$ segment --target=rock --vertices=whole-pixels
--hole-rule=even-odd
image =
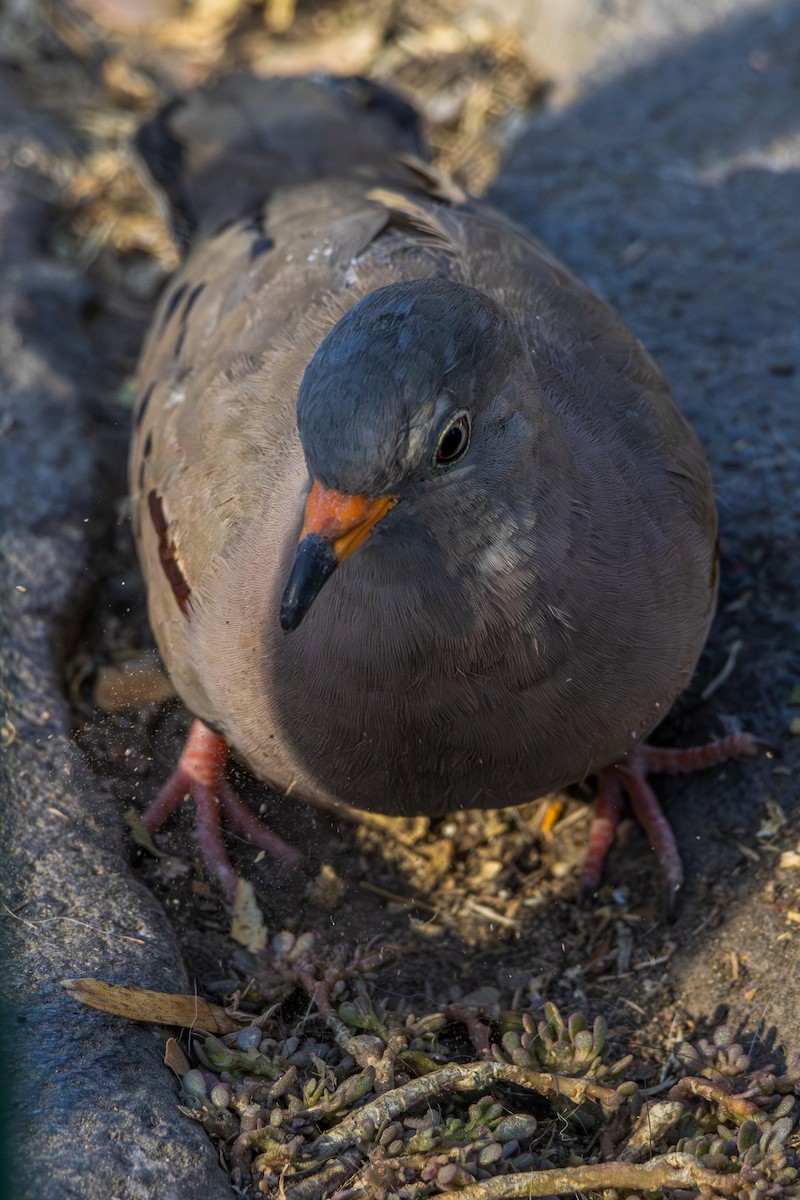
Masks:
[[[63,695],[62,660],[92,584],[92,550],[113,513],[99,518],[103,440],[95,424],[94,390],[115,348],[97,345],[84,318],[89,288],[76,268],[51,260],[42,248],[53,211],[47,202],[48,187],[33,165],[7,165],[0,177],[0,625],[3,718],[1,861],[4,865],[3,969],[3,1066],[16,1080],[9,1134],[13,1165],[1,1167],[3,1182],[14,1171],[18,1200],[80,1200],[221,1199],[232,1194],[204,1131],[180,1115],[170,1074],[162,1066],[165,1031],[129,1025],[79,1006],[61,990],[61,978],[83,976],[171,990],[185,990],[188,984],[166,915],[130,871],[126,835],[118,815],[71,740],[71,715]],[[61,146],[65,135],[53,122],[25,113],[6,70],[0,76],[0,158],[33,161],[19,152],[35,138]]]

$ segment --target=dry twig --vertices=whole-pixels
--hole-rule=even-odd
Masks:
[[[547,1097],[564,1096],[579,1104],[590,1098],[608,1104],[614,1104],[616,1092],[585,1078],[573,1078],[494,1061],[467,1064],[452,1063],[399,1087],[386,1092],[345,1119],[332,1131],[321,1136],[308,1149],[308,1157],[326,1159],[350,1147],[363,1138],[367,1138],[381,1125],[396,1118],[418,1104],[444,1098],[452,1093],[484,1092],[496,1083],[504,1082],[527,1088]]]
[[[634,1190],[638,1192],[680,1188],[696,1188],[711,1189],[724,1195],[731,1195],[740,1189],[741,1182],[736,1175],[723,1175],[704,1168],[689,1154],[671,1152],[656,1157],[646,1163],[637,1165],[618,1161],[496,1177],[440,1195],[439,1200],[526,1200],[531,1197],[567,1194],[605,1189]]]

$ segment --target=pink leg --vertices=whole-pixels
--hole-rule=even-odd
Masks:
[[[672,749],[665,749],[644,744],[624,759],[597,773],[599,784],[596,809],[589,836],[589,846],[581,878],[580,890],[582,897],[597,890],[605,859],[612,844],[620,816],[623,794],[628,798],[636,818],[643,828],[656,855],[665,885],[668,909],[671,913],[684,877],[679,851],[671,828],[647,779],[649,774],[679,774],[712,767],[728,760],[754,756],[767,747],[749,734],[735,733],[702,746]]]
[[[766,744],[746,733],[736,732],[701,746],[682,748],[662,748],[644,744],[629,758],[640,762],[642,771],[647,774],[681,774],[711,768],[729,760],[756,756],[767,748]]]
[[[254,817],[225,780],[224,775],[227,756],[227,746],[223,738],[215,734],[202,721],[194,720],[176,769],[142,815],[143,823],[151,834],[155,833],[184,799],[189,798],[195,804],[198,845],[205,865],[221,884],[230,903],[236,898],[238,878],[225,849],[221,826],[221,813],[225,814],[237,833],[293,865],[299,862],[302,856]]]
[[[257,818],[253,814],[227,782],[222,781],[218,789],[218,795],[228,824],[242,837],[259,846],[274,856],[281,859],[289,866],[297,866],[302,860],[303,856],[299,851],[274,833]]]
[[[616,770],[622,778],[622,785],[630,801],[635,817],[642,827],[656,856],[665,886],[667,910],[671,913],[684,878],[683,867],[674,834],[655,794],[647,781],[645,769],[635,763],[630,765],[618,764]]]
[[[581,873],[579,896],[582,902],[598,890],[605,860],[614,842],[623,807],[623,791],[621,782],[614,768],[598,773],[598,789],[589,833],[587,850]]]
[[[220,814],[220,803],[214,785],[199,784],[193,789],[192,796],[196,811],[196,828],[198,847],[206,867],[216,876],[223,888],[230,904],[235,901],[238,883],[238,878],[224,846]]]
[[[227,747],[224,739],[215,734],[201,721],[195,720],[192,724],[177,767],[141,816],[143,823],[151,835],[160,827],[185,798],[191,797],[197,785],[211,787],[220,779],[224,770],[227,754]]]
[[[162,826],[167,819],[189,795],[191,790],[191,780],[181,771],[177,768],[159,791],[151,803],[142,814],[142,821],[149,833],[153,833]]]

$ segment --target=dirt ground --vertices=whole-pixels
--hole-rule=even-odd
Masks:
[[[326,69],[362,72],[399,87],[422,109],[438,162],[529,226],[618,307],[664,366],[709,452],[717,481],[724,541],[720,612],[694,681],[654,740],[687,745],[744,726],[776,748],[762,759],[659,785],[684,855],[688,878],[674,922],[666,920],[649,850],[639,829],[626,822],[595,903],[580,908],[575,889],[589,820],[588,791],[516,809],[407,821],[358,816],[347,822],[270,794],[239,770],[234,781],[278,833],[307,850],[307,863],[294,871],[278,868],[245,843],[230,847],[238,870],[254,882],[270,934],[314,932],[319,957],[378,939],[384,955],[370,985],[398,1011],[434,1011],[476,996],[502,1010],[536,1009],[544,1000],[606,1018],[613,1047],[636,1052],[640,1082],[657,1082],[675,1044],[728,1018],[757,1056],[778,1043],[789,1058],[800,1048],[800,787],[800,641],[798,637],[800,441],[800,268],[797,110],[800,15],[797,5],[699,5],[707,20],[686,21],[683,5],[642,5],[625,29],[590,2],[566,4],[552,54],[533,34],[538,7],[414,3],[247,5],[216,0],[174,8],[154,0],[61,0],[40,9],[18,4],[0,16],[0,37],[19,130],[5,165],[37,173],[34,203],[46,209],[28,248],[37,270],[14,267],[8,281],[46,278],[46,286],[8,302],[40,367],[36,386],[59,399],[63,364],[70,361],[69,426],[55,402],[35,410],[23,366],[7,368],[27,408],[0,428],[16,483],[9,524],[48,538],[81,529],[61,617],[54,615],[59,549],[11,550],[10,585],[31,593],[39,569],[50,595],[41,631],[9,623],[9,715],[3,728],[11,778],[48,781],[37,801],[74,824],[11,854],[7,910],[30,923],[84,919],[87,881],[52,890],[70,907],[40,905],[53,855],[73,880],[87,827],[109,854],[89,875],[123,879],[126,935],[148,928],[139,958],[83,949],[80,940],[49,949],[40,924],[30,935],[42,960],[9,1004],[44,986],[50,1021],[83,1019],[52,997],[60,971],[191,992],[223,1002],[237,992],[270,999],[266,962],[234,943],[217,888],[203,875],[188,814],[180,814],[158,840],[158,855],[138,847],[120,815],[147,802],[175,762],[189,718],[154,670],[143,592],[125,516],[124,482],[131,374],[154,299],[177,259],[160,214],[142,183],[127,146],[138,121],[173,91],[237,64],[269,73]],[[112,1172],[114,1195],[197,1195],[184,1158],[170,1166],[169,1193],[145,1171],[125,1174],[122,1157]],[[78,1155],[63,1175],[31,1176],[24,1195],[95,1196]],[[79,1124],[47,1118],[59,1163]],[[41,1033],[39,1073],[52,1086],[57,1055]],[[59,330],[59,289],[76,313],[76,332]],[[561,48],[572,36],[583,75],[565,68]],[[192,1140],[200,1128],[180,1116],[168,1137]],[[170,1077],[152,1108],[169,1123]],[[168,929],[137,882],[144,881],[170,919]],[[82,1089],[75,1069],[64,1067],[73,1099]],[[87,804],[65,799],[76,777]],[[210,1195],[232,1195],[218,1171]],[[113,1080],[121,1080],[110,1049],[103,1054]],[[80,1057],[87,1033],[70,1044]],[[63,484],[65,511],[52,498]]]

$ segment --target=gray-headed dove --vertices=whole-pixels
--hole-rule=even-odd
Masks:
[[[670,895],[682,882],[676,845],[646,778],[648,772],[690,769],[756,751],[755,739],[738,734],[694,751],[661,751],[642,745],[691,676],[713,615],[717,582],[716,515],[706,459],[656,365],[618,317],[531,235],[427,166],[414,111],[393,93],[359,78],[259,79],[241,74],[173,101],[139,133],[138,145],[170,202],[176,236],[189,247],[186,262],[164,295],[141,358],[130,474],[136,536],[156,639],[177,691],[197,719],[178,769],[144,816],[152,831],[190,790],[205,858],[231,896],[237,882],[220,834],[220,810],[239,832],[289,858],[293,852],[258,822],[223,779],[227,743],[259,778],[282,793],[403,815],[522,803],[594,774],[601,784],[582,885],[594,889],[626,794],[661,858]]]

